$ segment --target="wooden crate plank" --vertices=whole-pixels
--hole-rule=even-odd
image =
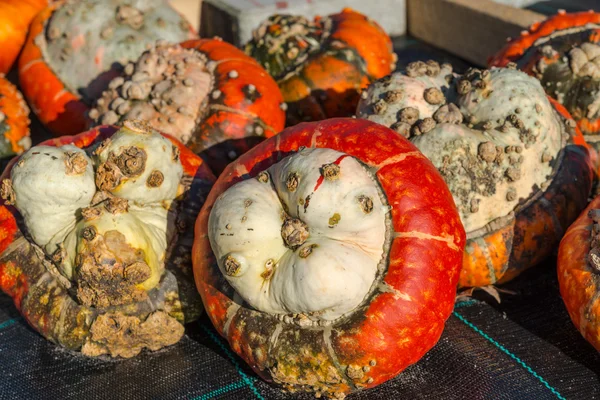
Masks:
[[[503,47],[507,38],[519,35],[521,31],[526,29],[534,22],[543,20],[546,16],[529,10],[516,8],[488,0],[407,0],[409,34],[432,45],[441,48],[479,66],[485,66],[489,57]]]

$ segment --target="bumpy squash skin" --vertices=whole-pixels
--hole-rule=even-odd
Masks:
[[[551,185],[530,204],[516,213],[515,218],[506,226],[484,235],[481,241],[468,240],[459,282],[460,287],[477,287],[506,282],[514,278],[527,269],[537,264],[552,253],[570,222],[574,220],[587,203],[587,194],[591,190],[592,171],[588,161],[587,151],[578,146],[567,146],[564,150],[563,160]]]
[[[88,121],[86,117],[87,107],[77,96],[67,91],[62,83],[45,62],[41,61],[43,57],[40,48],[34,44],[34,40],[44,29],[44,24],[59,4],[55,3],[40,12],[31,24],[29,34],[18,63],[20,85],[33,110],[41,121],[53,132],[61,132],[67,135],[73,135],[85,131]],[[38,82],[44,82],[43,86]]]
[[[277,73],[273,76],[278,82],[287,105],[287,127],[301,122],[314,121],[335,117],[345,117],[353,115],[360,96],[360,91],[373,81],[390,73],[395,67],[395,60],[391,40],[378,24],[352,9],[346,8],[339,13],[323,18],[315,18],[315,29],[324,36],[317,51],[312,53],[297,66],[290,66],[282,73]],[[256,57],[269,71],[268,60],[261,58],[256,39],[246,45],[246,52]],[[273,28],[280,26],[274,23]],[[284,52],[289,49],[278,49]]]
[[[183,48],[193,48],[206,55],[208,60],[217,63],[215,74],[215,89],[223,93],[215,99],[210,95],[207,114],[196,128],[196,132],[188,146],[195,152],[202,155],[217,175],[232,161],[228,154],[233,151],[236,155],[243,154],[259,142],[276,134],[285,127],[285,113],[281,107],[284,100],[281,92],[274,81],[256,61],[233,46],[219,40],[204,40],[182,42]],[[256,93],[248,96],[244,91],[249,84],[255,85]],[[237,72],[237,78],[231,78],[232,71]]]
[[[451,195],[434,166],[410,143],[386,127],[367,121],[341,118],[312,123],[305,123],[289,128],[260,144],[229,165],[216,183],[197,220],[193,258],[195,279],[207,312],[218,332],[227,339],[233,350],[239,355],[265,380],[276,383],[291,391],[299,390],[340,397],[355,390],[373,387],[392,378],[422,357],[439,340],[445,321],[452,310],[465,241],[465,234]],[[370,167],[377,177],[390,206],[394,233],[387,270],[379,278],[379,284],[355,311],[330,325],[302,328],[294,323],[284,322],[278,316],[256,311],[242,304],[220,271],[211,249],[207,232],[209,215],[217,197],[236,182],[252,177],[302,146],[334,149],[354,156]]]
[[[589,257],[594,223],[590,214],[595,212],[600,206],[600,197],[596,197],[567,231],[560,244],[557,262],[558,279],[560,287],[560,292],[570,317],[576,328],[580,331],[584,338],[600,351],[600,326],[598,322],[600,318],[600,306],[598,294],[600,287],[598,276],[599,271],[592,264]]]
[[[169,310],[169,316],[182,323],[197,318],[203,310],[190,277],[189,255],[193,239],[193,222],[215,178],[202,160],[177,141],[168,137],[179,148],[181,162],[184,169],[183,181],[188,188],[176,223],[180,230],[177,241],[171,244],[172,253],[165,266],[175,278],[165,279],[151,297],[156,297],[153,304],[146,302],[114,307],[108,315],[95,308],[81,305],[74,300],[64,283],[65,279],[45,257],[41,249],[31,244],[21,229],[21,218],[17,210],[3,201],[0,212],[0,289],[12,298],[16,307],[33,329],[49,340],[73,351],[80,351],[91,336],[96,320],[106,325],[106,315],[116,316],[125,320],[139,319],[142,325],[145,317],[157,310]],[[40,145],[57,146],[71,144],[84,149],[112,136],[119,129],[108,126],[101,126],[75,136],[66,136],[46,141]],[[20,158],[16,157],[8,165],[0,179],[6,179]]]
[[[48,5],[48,0],[5,0],[0,3],[0,47],[2,50],[0,53],[0,73],[4,74],[8,73],[18,56],[25,42],[30,23],[37,14]]]
[[[600,80],[593,78],[577,76],[567,65],[554,72],[544,72],[551,68],[565,63],[564,59],[574,47],[578,47],[584,43],[600,45],[600,13],[592,11],[566,14],[564,11],[541,22],[533,24],[528,31],[524,31],[520,36],[512,40],[501,50],[489,59],[489,66],[505,66],[509,63],[513,62],[525,72],[533,76],[541,77],[543,85],[551,97],[563,96],[564,100],[560,101],[573,116],[582,132],[592,147],[592,156],[596,170],[600,167],[597,153],[600,149],[600,115],[596,118],[587,118],[587,108],[594,101],[598,102],[600,97]],[[548,44],[556,53],[546,55],[541,48]],[[538,63],[544,64],[544,70],[539,70]],[[535,46],[537,41],[544,41],[539,45]]]
[[[19,80],[21,88],[33,111],[44,125],[56,136],[65,135],[73,135],[83,132],[92,126],[88,113],[90,105],[78,93],[74,93],[62,82],[60,77],[51,67],[45,59],[41,49],[35,40],[41,35],[46,35],[46,25],[54,11],[68,3],[64,0],[54,2],[40,12],[33,21],[24,47],[18,62]],[[190,26],[189,33],[181,39],[196,37],[195,33]],[[101,64],[101,56],[97,55],[93,62],[97,65]],[[73,38],[71,44],[75,47],[80,45]],[[114,74],[114,70],[101,75]],[[103,75],[102,80],[107,78]]]
[[[576,127],[569,144],[562,150],[562,157],[551,184],[546,190],[540,192],[530,200],[526,206],[519,209],[506,225],[483,235],[477,240],[468,238],[459,283],[460,287],[478,287],[507,282],[511,280],[527,269],[539,263],[553,252],[557,243],[561,240],[566,229],[577,217],[587,203],[593,179],[593,167],[588,153],[589,147],[579,129]],[[566,109],[553,99],[549,98],[555,109],[566,119],[572,119]]]
[[[29,117],[29,109],[22,96],[15,86],[5,79],[0,72],[0,133],[3,138],[0,144],[0,157],[6,157],[21,153],[29,148],[31,144],[29,126],[30,122]]]
[[[537,81],[521,72],[497,69],[488,70],[471,84],[463,78],[479,72],[473,70],[460,77],[451,75],[451,66],[429,61],[410,63],[405,73],[396,73],[378,81],[366,91],[358,106],[357,115],[391,127],[417,144],[442,172],[455,196],[467,231],[467,242],[459,283],[459,287],[483,287],[510,280],[526,269],[537,264],[550,254],[561,238],[564,231],[586,205],[591,186],[592,172],[586,142],[568,112],[559,104],[547,96]],[[527,116],[527,107],[515,106],[514,110],[535,129],[545,134],[553,133],[555,111],[562,116],[560,144],[553,148],[552,164],[548,164],[539,181],[519,186],[518,181],[521,177],[510,179],[515,194],[486,204],[486,197],[503,193],[498,186],[479,198],[475,197],[486,179],[491,177],[495,185],[503,183],[508,171],[499,176],[492,168],[482,172],[477,165],[499,165],[508,161],[510,168],[520,163],[519,159],[504,152],[503,135],[510,134],[508,130],[496,130],[503,118],[497,116],[487,121],[486,110],[504,110],[511,101],[519,101],[519,95],[528,101],[535,95],[550,115],[545,119],[536,120],[543,108],[529,108],[535,114]],[[452,142],[449,138],[455,134],[454,125],[477,129],[477,125],[489,131],[483,140],[499,140],[493,143],[493,157],[486,159],[481,151],[484,143],[475,149],[479,154],[474,161],[465,159],[453,170],[450,157],[441,152]],[[544,164],[543,147],[533,150],[526,145],[521,159],[534,160],[527,168],[528,172]],[[511,84],[528,81],[529,91],[520,93]],[[466,101],[461,96],[470,96],[479,90],[488,90],[483,97]],[[488,216],[474,224],[472,218],[482,211]],[[506,98],[488,108],[487,104],[508,93]],[[493,84],[503,76],[513,76],[502,84]],[[541,146],[554,141],[550,138],[536,141]],[[458,183],[462,179],[471,185],[463,189]],[[433,126],[421,133],[428,119]],[[411,110],[418,116],[412,120],[407,116]],[[427,101],[426,94],[437,93],[439,98],[431,97]],[[477,110],[470,116],[466,104]],[[464,200],[473,195],[470,204]],[[485,203],[473,203],[474,198]],[[460,155],[461,148],[452,152]],[[524,191],[516,195],[516,189]],[[524,142],[520,134],[519,143]]]
[[[134,63],[130,64],[122,76],[115,78],[90,112],[96,124],[113,124],[126,119],[136,118],[145,119],[157,129],[173,135],[202,157],[217,175],[234,159],[265,138],[273,136],[284,127],[285,113],[282,108],[283,98],[275,81],[256,61],[232,45],[216,38],[210,39],[189,40],[178,45],[168,44],[158,45],[147,51]],[[125,111],[111,105],[120,100]],[[131,95],[134,85],[141,94]],[[202,82],[198,76],[205,77],[209,82]],[[157,102],[166,101],[159,107],[153,104]],[[168,89],[160,89],[165,83],[169,85]]]

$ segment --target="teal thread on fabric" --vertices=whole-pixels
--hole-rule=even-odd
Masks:
[[[510,357],[545,386],[548,389],[560,400],[566,400],[563,396],[542,377],[523,361],[518,357],[488,335],[460,314],[455,311],[453,313],[454,317],[455,316],[465,324],[491,343],[501,351]]]
[[[466,301],[462,301],[456,302],[454,308],[456,308],[454,309],[467,307],[480,303],[479,301],[475,300],[464,300]]]
[[[246,374],[242,370],[239,364],[231,352],[215,334],[208,328],[204,324],[200,324],[202,328],[207,334],[223,351],[233,364],[238,373],[241,377],[243,381],[255,395],[259,400],[265,400],[261,394],[258,391],[254,385],[251,378]]]
[[[22,319],[23,318],[20,317],[12,319],[6,321],[2,323],[0,323],[0,330],[4,329],[14,324]]]
[[[240,381],[227,385],[200,396],[194,398],[191,400],[208,400],[213,398],[227,393],[231,391],[245,387],[248,384],[244,380],[240,380]]]

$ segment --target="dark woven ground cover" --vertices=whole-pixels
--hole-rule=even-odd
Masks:
[[[439,343],[419,362],[394,379],[374,389],[349,396],[351,400],[369,399],[600,399],[600,354],[584,340],[573,326],[559,295],[554,259],[543,264],[503,287],[516,293],[512,295],[503,294],[501,305],[485,294],[476,294],[477,300],[458,303]],[[44,340],[24,322],[7,296],[0,294],[0,400],[28,399],[71,399],[78,400],[121,399],[128,400],[151,399],[312,399],[307,395],[287,395],[259,380],[217,335],[206,316],[187,327],[187,335],[177,345],[156,353],[146,352],[134,359],[113,361],[88,359],[65,351]],[[432,58],[442,62],[452,62],[459,73],[468,65],[449,55],[408,38],[398,38],[394,43],[399,55],[399,69],[412,61]],[[582,8],[557,1],[530,7],[538,12],[551,13],[557,6],[577,10]],[[34,120],[34,143],[49,137]]]
[[[441,340],[422,360],[391,381],[372,390],[349,396],[352,399],[600,399],[600,355],[574,330],[559,295],[553,262],[549,262],[504,287],[517,293],[513,295],[504,295],[500,306],[485,294],[478,300],[458,303]],[[22,320],[6,296],[0,296],[0,399],[282,399],[293,398],[310,399],[310,396],[285,395],[259,380],[228,348],[223,340],[219,338],[206,317],[188,327],[187,336],[177,345],[156,353],[145,353],[132,360],[107,361],[89,359],[63,351],[43,339]]]

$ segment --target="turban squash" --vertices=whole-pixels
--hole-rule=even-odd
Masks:
[[[121,129],[108,126],[96,128],[75,136],[67,136],[45,142],[14,159],[3,173],[1,194],[4,199],[0,212],[0,289],[13,298],[15,305],[29,324],[44,337],[68,349],[92,356],[133,357],[145,347],[154,350],[177,342],[183,334],[183,323],[197,318],[203,309],[193,283],[190,260],[194,220],[214,178],[201,159],[176,140],[158,133],[139,121],[126,121]]]
[[[345,117],[353,115],[361,90],[374,80],[389,74],[395,67],[396,56],[393,51],[391,40],[378,24],[352,9],[347,8],[338,13],[322,18],[317,16],[313,22],[302,16],[284,15],[272,15],[253,32],[253,38],[246,45],[246,52],[259,61],[278,83],[287,105],[287,125],[292,126],[300,122],[320,120],[335,117]]]
[[[600,271],[600,197],[596,197],[587,208],[571,226],[566,233],[560,244],[557,262],[558,279],[560,288],[560,292],[568,312],[573,323],[587,341],[600,351],[600,295],[599,277]]]
[[[340,118],[296,125],[261,143],[228,166],[215,184],[197,220],[193,259],[196,282],[207,312],[217,330],[258,375],[291,391],[308,391],[320,395],[341,397],[350,392],[375,386],[393,377],[418,360],[436,343],[452,310],[465,240],[465,234],[451,195],[437,170],[413,145],[390,129],[365,120]]]
[[[180,44],[160,44],[148,50],[136,61],[126,66],[123,75],[115,78],[90,112],[95,124],[114,124],[130,118],[147,120],[153,127],[175,137],[203,158],[217,175],[234,159],[265,138],[273,136],[284,128],[285,114],[282,109],[283,99],[277,84],[257,62],[232,45],[217,39],[188,40]]]
[[[453,73],[451,65],[420,61],[409,64],[405,71],[392,74],[374,83],[363,94],[357,110],[358,116],[390,127],[413,142],[437,167],[448,185],[456,203],[467,234],[467,241],[459,285],[466,287],[482,287],[509,280],[547,257],[559,242],[565,230],[586,205],[591,186],[592,170],[585,141],[566,110],[559,104],[547,97],[538,80],[511,68],[472,69],[461,75]]]
[[[87,114],[92,104],[106,89],[109,82],[120,73],[125,64],[137,58],[149,46],[160,39],[176,43],[197,37],[190,26],[165,0],[138,1],[134,4],[121,0],[94,1],[90,0],[64,0],[55,2],[40,12],[32,22],[28,37],[19,60],[18,67],[20,86],[33,111],[44,125],[56,135],[73,135],[87,130],[91,124]]]
[[[600,166],[597,152],[600,148],[600,13],[591,11],[587,12],[567,13],[561,11],[556,15],[533,25],[518,37],[512,40],[500,51],[489,60],[490,65],[503,66],[513,63],[521,70],[539,79],[547,93],[563,105],[576,121],[586,140],[592,147],[593,152],[592,157],[597,170]]]

